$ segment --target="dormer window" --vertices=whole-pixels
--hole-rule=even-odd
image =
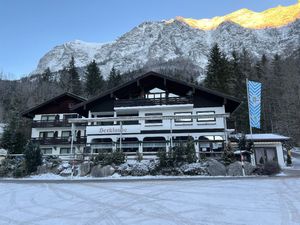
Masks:
[[[179,96],[172,93],[167,93],[167,92],[163,90],[158,88],[155,88],[151,90],[146,94],[145,93],[145,98],[150,99],[164,98],[169,97],[179,97]]]

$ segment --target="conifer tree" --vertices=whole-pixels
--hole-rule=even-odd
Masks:
[[[69,64],[67,71],[69,75],[70,83],[70,91],[75,94],[80,95],[82,92],[81,88],[81,84],[80,80],[79,75],[75,66],[75,61],[73,56],[72,56],[70,61]]]
[[[88,95],[89,96],[94,96],[102,91],[104,81],[100,70],[95,61],[94,59],[92,62],[88,64],[87,69],[85,74],[86,78],[86,83],[85,88]]]
[[[120,71],[116,70],[115,67],[112,67],[112,68],[109,75],[108,80],[108,88],[112,88],[117,86],[122,83],[122,78],[120,74]]]
[[[28,173],[29,174],[33,172],[37,171],[37,167],[42,164],[42,155],[39,146],[30,142],[26,147],[24,153],[26,169]]]
[[[5,149],[11,154],[22,154],[23,152],[27,141],[25,136],[21,131],[21,129],[18,124],[20,119],[15,116],[12,116],[12,117],[9,123],[4,129],[4,131],[1,140],[1,144],[0,146]]]
[[[204,82],[205,86],[212,89],[216,89],[218,88],[217,81],[218,72],[218,68],[221,63],[221,53],[219,48],[217,44],[216,43],[212,49],[211,49],[208,62],[206,78]]]
[[[207,69],[207,76],[204,82],[204,83],[206,87],[220,91],[224,93],[228,93],[229,91],[228,82],[230,75],[230,64],[226,57],[220,50],[217,44],[215,44],[210,53]]]

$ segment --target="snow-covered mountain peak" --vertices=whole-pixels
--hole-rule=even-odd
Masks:
[[[227,21],[235,23],[245,28],[255,29],[276,28],[288,25],[289,24],[300,18],[300,0],[298,3],[290,6],[278,6],[274,8],[269,9],[262,12],[255,12],[245,8],[236,11],[227,15],[223,16],[219,16],[209,19],[196,19],[190,18],[178,17],[174,20],[169,20],[168,23],[170,23],[176,20],[179,20],[185,23],[194,28],[202,30],[212,30],[217,29],[219,25]]]
[[[84,67],[93,60],[97,62],[104,76],[107,76],[113,66],[122,72],[132,71],[148,66],[160,68],[161,65],[165,65],[170,62],[178,62],[177,67],[182,68],[181,62],[188,62],[194,65],[193,69],[196,68],[199,73],[203,72],[207,63],[209,52],[214,43],[218,43],[222,51],[230,57],[232,51],[240,52],[244,48],[248,50],[254,57],[259,57],[263,54],[271,56],[277,53],[284,56],[288,56],[300,46],[300,2],[298,4],[286,7],[277,7],[260,13],[256,13],[246,9],[242,9],[223,17],[216,17],[212,19],[191,20],[180,17],[171,20],[154,22],[149,21],[142,23],[112,42],[104,44],[100,43],[90,43],[79,40],[71,41],[55,47],[43,56],[40,60],[36,70],[32,73],[42,73],[48,66],[52,72],[58,71],[67,66],[72,56],[75,58],[75,65],[78,67]],[[198,25],[203,23],[206,26],[217,26],[213,29],[199,29]],[[260,25],[265,24],[268,18],[272,18],[272,24],[263,29]],[[251,28],[245,27],[245,24],[258,26],[259,28]],[[279,20],[280,23],[285,22],[285,26],[275,26]],[[287,23],[291,18],[294,18],[293,22]],[[191,25],[191,21],[195,23]]]

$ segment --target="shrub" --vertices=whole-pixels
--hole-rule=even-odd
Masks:
[[[263,166],[263,174],[266,175],[274,175],[280,172],[281,170],[281,169],[278,163],[274,161],[270,161],[266,162]]]
[[[125,153],[124,155],[123,151],[117,151],[110,153],[102,152],[98,153],[98,154],[94,159],[95,164],[101,164],[102,166],[116,164],[114,165],[119,165],[125,162]]]
[[[177,146],[173,147],[173,149],[171,151],[172,157],[175,165],[176,163],[176,165],[183,164],[186,160],[185,161],[186,156],[185,154],[186,152],[186,147],[182,144],[184,143],[181,143]]]
[[[230,143],[229,143],[225,146],[224,151],[222,155],[222,160],[226,166],[231,164],[232,163],[236,161],[236,159],[234,153],[234,152]]]
[[[187,144],[181,143],[180,144],[172,148],[168,153],[164,150],[160,150],[157,155],[159,159],[159,167],[163,168],[166,167],[173,167],[180,166],[186,163],[193,163],[197,161],[194,144],[193,141],[189,140]]]
[[[20,168],[16,168],[13,173],[13,177],[18,178],[19,178],[23,177],[27,175],[26,169],[23,167],[18,167]]]
[[[193,163],[197,161],[197,159],[195,149],[194,143],[191,139],[189,142],[188,140],[187,146],[185,148],[186,162],[189,163]]]
[[[120,165],[120,164],[124,163],[126,158],[124,152],[122,151],[116,151],[112,153],[112,163],[116,165]]]
[[[157,156],[159,159],[159,167],[164,168],[162,167],[167,167],[167,154],[165,150],[159,150],[157,154]]]
[[[30,142],[26,147],[24,153],[25,161],[25,165],[26,169],[29,174],[37,171],[37,167],[42,164],[42,155],[39,146],[34,144]]]

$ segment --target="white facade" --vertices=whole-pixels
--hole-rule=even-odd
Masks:
[[[86,129],[87,145],[91,147],[91,153],[99,152],[103,149],[107,150],[126,149],[132,149],[127,152],[128,155],[136,155],[136,152],[146,155],[156,155],[157,148],[162,148],[168,151],[177,138],[192,138],[195,144],[197,154],[206,148],[209,152],[210,141],[215,141],[218,148],[222,147],[227,135],[225,127],[226,125],[225,117],[213,117],[216,115],[225,115],[225,110],[224,106],[218,107],[212,107],[194,108],[192,104],[183,104],[181,105],[167,105],[145,106],[123,107],[114,107],[115,111],[110,113],[104,112],[89,112],[89,119],[96,118],[106,118],[103,116],[108,116],[120,119],[129,115],[134,115],[138,118],[144,118],[137,121],[133,124],[120,123],[111,121],[110,123],[102,124],[98,124],[95,122],[90,122]],[[172,119],[160,119],[150,122],[145,118],[154,116],[168,117],[181,116],[192,116],[211,115],[211,118],[185,119],[180,120]],[[207,142],[198,143],[200,137],[206,138]],[[149,151],[149,148],[156,149],[155,151]]]

